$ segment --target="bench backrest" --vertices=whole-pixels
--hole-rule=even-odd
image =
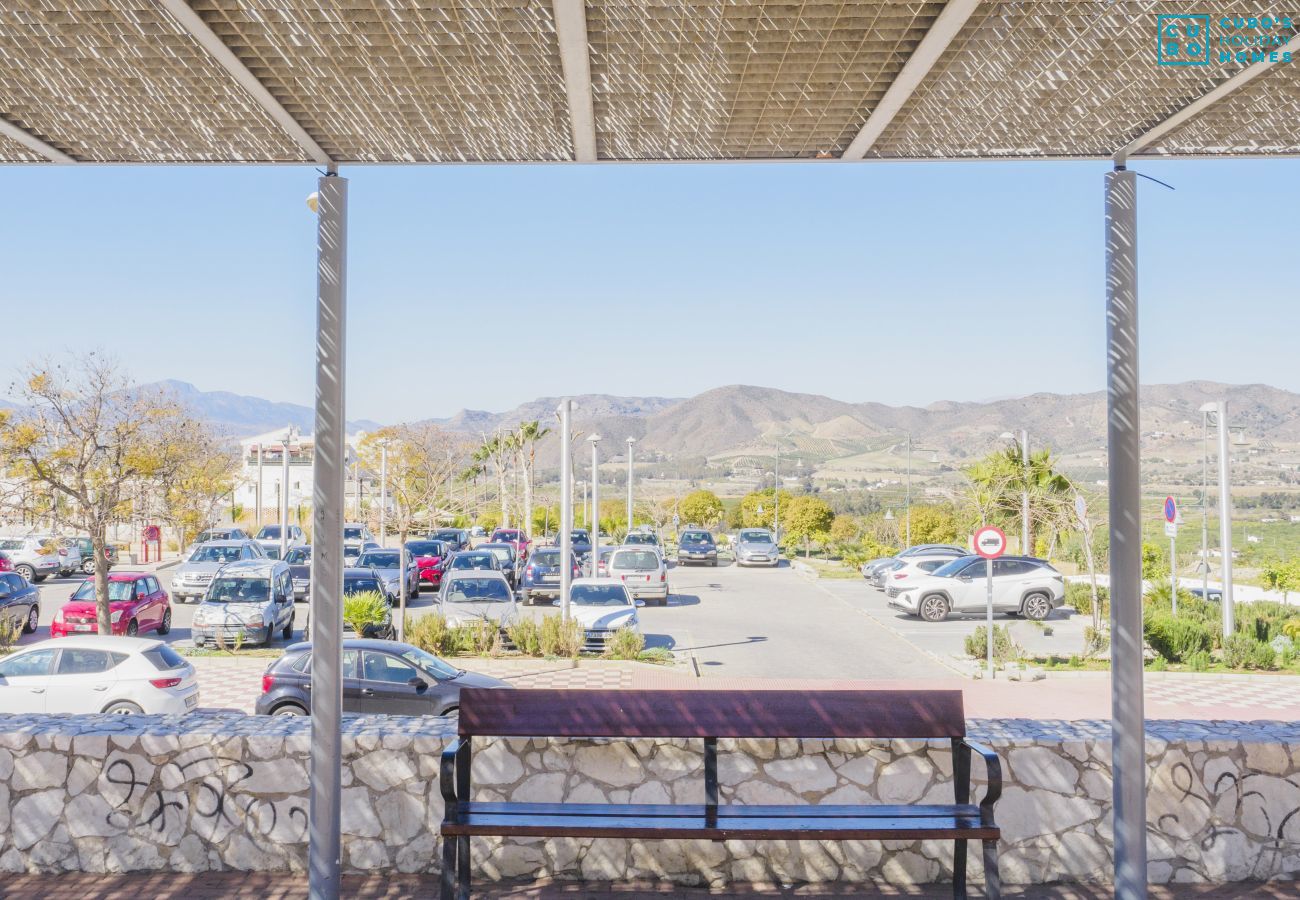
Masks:
[[[485,689],[465,688],[460,693],[459,732],[462,736],[666,738],[960,738],[966,734],[962,692],[954,690],[819,690],[813,691],[615,690]]]

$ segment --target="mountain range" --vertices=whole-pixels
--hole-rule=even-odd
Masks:
[[[1106,393],[1064,394],[1041,393],[989,402],[937,402],[925,407],[892,406],[874,402],[857,403],[763,387],[736,385],[715,388],[690,398],[575,396],[574,431],[602,434],[607,458],[620,454],[625,438],[636,437],[638,457],[733,459],[770,453],[776,444],[814,464],[904,445],[909,432],[915,447],[960,458],[984,453],[1006,433],[1028,429],[1033,447],[1047,446],[1061,454],[1096,452],[1105,445]],[[1282,444],[1300,443],[1300,394],[1260,384],[1236,385],[1197,381],[1144,387],[1142,394],[1143,435],[1200,441],[1202,403],[1226,398],[1232,422],[1258,438]],[[293,423],[309,433],[315,416],[309,407],[222,392],[204,392],[182,381],[160,383],[197,414],[233,436],[248,436]],[[499,413],[466,409],[448,418],[425,420],[475,437],[535,419],[553,428],[559,399],[547,396]],[[539,444],[540,463],[551,466],[559,455],[553,433]],[[351,430],[369,430],[380,426],[374,421],[360,420],[348,423]]]

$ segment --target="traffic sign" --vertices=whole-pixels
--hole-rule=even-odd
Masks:
[[[1005,533],[1000,529],[994,526],[986,526],[976,531],[974,538],[975,553],[987,559],[996,559],[1005,553],[1007,545],[1007,539]]]
[[[1167,521],[1165,524],[1165,533],[1167,537],[1174,538],[1177,536],[1178,528],[1177,522],[1171,522]]]
[[[1167,496],[1164,501],[1163,510],[1164,518],[1167,523],[1175,523],[1178,519],[1178,511],[1175,499],[1171,496]]]

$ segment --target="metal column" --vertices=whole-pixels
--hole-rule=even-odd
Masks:
[[[571,421],[573,401],[565,398],[559,406],[560,424],[561,464],[560,541],[560,604],[562,620],[569,621],[569,602],[572,579],[572,533],[574,525],[573,516],[572,440]]]
[[[1139,378],[1138,355],[1136,174],[1119,167],[1106,175],[1106,296],[1108,397],[1108,468],[1110,517],[1112,690],[1113,823],[1115,863],[1115,896],[1124,900],[1145,900],[1147,894],[1144,709],[1141,544]]]
[[[1219,461],[1219,498],[1220,544],[1222,564],[1222,602],[1223,631],[1225,638],[1235,632],[1235,614],[1232,578],[1232,530],[1231,526],[1232,508],[1230,490],[1230,447],[1227,406],[1226,400],[1217,402]]]
[[[599,435],[593,434],[588,437],[592,452],[591,467],[591,535],[592,551],[590,577],[596,579],[599,575],[600,537],[599,508],[599,461],[598,446],[600,439]]]
[[[288,542],[289,490],[288,485],[290,474],[289,448],[294,436],[294,427],[290,424],[286,429],[286,433],[282,446],[282,459],[279,513],[281,526],[280,541],[280,560],[286,559],[288,548]]]
[[[346,225],[347,183],[331,166],[330,174],[318,180],[318,249],[317,372],[315,434],[315,478],[313,495],[313,532],[311,640],[313,644],[309,816],[309,896],[314,900],[336,900],[340,895],[341,844],[340,833],[342,676],[341,661],[343,562],[343,511],[346,471],[345,416]]]
[[[1021,540],[1022,554],[1026,556],[1034,556],[1034,550],[1030,543],[1030,495],[1029,491],[1030,467],[1030,457],[1027,428],[1021,430],[1021,443],[1024,484],[1022,494],[1022,535]]]

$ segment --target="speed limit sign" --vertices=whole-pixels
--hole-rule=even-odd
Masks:
[[[1005,553],[1007,546],[1007,540],[1004,532],[999,528],[992,526],[987,526],[977,530],[974,536],[974,545],[975,551],[978,555],[987,559],[997,559]]]

